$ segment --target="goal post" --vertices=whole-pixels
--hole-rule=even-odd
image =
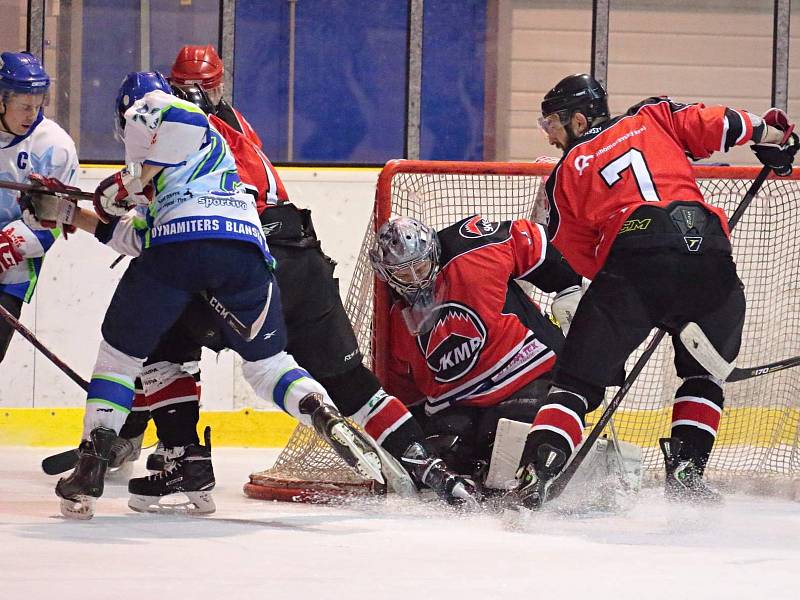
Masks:
[[[541,221],[544,183],[552,170],[552,163],[507,163],[392,160],[385,165],[378,178],[372,218],[363,241],[345,304],[367,364],[384,380],[391,336],[388,314],[389,296],[386,285],[374,279],[367,253],[374,243],[376,230],[392,215],[412,216],[439,230],[477,212],[493,222],[522,218]],[[800,353],[800,174],[785,178],[769,177],[732,235],[734,257],[745,289],[748,305],[739,365],[760,364]],[[770,375],[727,385],[725,407],[716,446],[708,466],[709,477],[719,481],[755,481],[760,485],[794,485],[800,478],[800,369],[791,369]],[[664,472],[657,439],[669,434],[672,398],[680,382],[674,374],[672,344],[662,344],[633,386],[614,419],[618,436],[643,448],[643,468],[655,477]],[[706,200],[731,214],[760,169],[756,167],[696,166],[693,171]],[[291,440],[274,467],[266,472],[272,477],[287,465],[298,466],[295,461],[319,461],[329,483],[331,470],[346,469],[342,464],[332,467],[328,464],[336,458],[321,442],[303,432],[300,448]],[[550,297],[531,287],[526,289],[545,310],[549,307]],[[313,443],[320,455],[309,458],[309,445]],[[629,359],[629,368],[638,357],[644,345]],[[589,427],[599,414],[586,415]]]

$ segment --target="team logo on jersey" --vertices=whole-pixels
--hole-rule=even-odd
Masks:
[[[280,232],[282,228],[282,222],[279,221],[277,222],[266,223],[262,225],[262,229],[265,237],[269,237],[269,236],[274,234]]]
[[[499,223],[494,223],[490,222],[478,215],[476,215],[463,223],[459,228],[459,232],[462,237],[469,238],[476,238],[490,235],[496,232],[499,227]]]
[[[464,304],[449,302],[440,306],[434,325],[426,334],[417,337],[417,342],[436,381],[444,383],[455,381],[469,372],[475,365],[486,342],[487,334],[486,326],[475,312]]]
[[[574,166],[579,173],[581,176],[583,172],[589,166],[591,161],[594,157],[594,155],[578,155],[574,161]]]

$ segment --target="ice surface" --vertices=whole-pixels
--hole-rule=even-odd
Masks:
[[[56,480],[40,473],[39,461],[51,448],[0,448],[0,600],[142,599],[371,599],[431,600],[436,599],[636,599],[797,599],[800,567],[800,504],[784,500],[735,495],[717,510],[678,507],[665,503],[657,489],[645,490],[628,514],[563,517],[550,513],[536,514],[524,524],[494,515],[458,516],[447,509],[392,499],[338,507],[267,503],[246,498],[240,490],[250,471],[266,467],[278,453],[268,450],[214,449],[217,512],[209,518],[134,514],[127,507],[125,485],[109,483],[92,522],[78,522],[61,519],[53,489]]]

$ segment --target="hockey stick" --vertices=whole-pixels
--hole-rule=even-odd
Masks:
[[[0,304],[0,317],[8,323],[56,366],[85,391],[88,391],[88,383],[73,370],[48,349],[36,338],[34,334],[23,325],[4,307]]]
[[[247,342],[252,341],[262,328],[268,314],[271,303],[273,283],[271,280],[268,286],[267,298],[264,308],[256,320],[249,326],[247,326],[222,304],[216,296],[211,296],[206,293],[202,293],[201,295],[220,318],[235,332],[239,335]]]
[[[575,453],[560,475],[555,478],[549,488],[548,496],[553,497],[558,496],[565,488],[574,475],[629,391],[635,381],[651,357],[666,334],[665,330],[659,329],[653,337],[625,380],[606,408],[589,434]],[[729,231],[733,230],[767,178],[772,168],[764,165],[728,221]]]
[[[4,307],[0,304],[0,316],[6,321],[36,348],[84,390],[88,391],[88,383],[41,343],[30,330],[24,326]],[[41,464],[43,470],[46,474],[51,475],[62,473],[72,468],[77,464],[78,458],[77,448],[46,457]]]
[[[691,322],[683,327],[679,335],[682,343],[693,357],[710,373],[719,379],[729,382],[735,382],[794,367],[800,365],[800,356],[792,357],[758,366],[742,368],[737,368],[734,364],[727,361],[721,356],[697,323]]]
[[[63,192],[52,190],[46,187],[3,180],[0,180],[0,188],[23,192],[31,192],[63,198],[67,198],[83,200],[93,200],[94,193],[78,190]]]

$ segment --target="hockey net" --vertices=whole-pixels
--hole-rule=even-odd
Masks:
[[[391,333],[388,325],[388,295],[383,283],[376,286],[366,253],[374,241],[375,229],[392,215],[411,215],[438,230],[476,212],[493,221],[526,218],[536,220],[538,204],[544,196],[540,191],[553,165],[520,163],[470,163],[397,160],[387,163],[379,177],[373,216],[365,236],[345,305],[367,362],[380,378],[384,375]],[[746,366],[768,363],[800,353],[800,215],[800,177],[767,180],[737,226],[733,236],[734,255],[747,297],[747,313],[741,351],[737,363]],[[800,475],[800,369],[791,369],[726,386],[726,403],[715,448],[707,469],[708,477],[724,484],[740,483],[770,490],[796,490]],[[664,470],[656,440],[669,434],[673,395],[680,383],[674,373],[672,344],[663,342],[633,385],[613,420],[618,437],[642,447],[644,472],[657,478]],[[288,486],[295,492],[312,491],[311,497],[289,493],[278,499],[319,501],[328,489],[369,493],[369,485],[359,480],[313,431],[299,425],[272,468],[252,475],[247,493],[259,497],[277,498],[263,487]],[[697,167],[694,172],[706,199],[731,214],[760,170],[755,167]],[[549,298],[531,288],[531,293],[545,310],[549,305]],[[644,344],[628,361],[629,369],[644,349]],[[588,416],[587,428],[599,416],[600,410]],[[609,388],[608,399],[618,389]]]

